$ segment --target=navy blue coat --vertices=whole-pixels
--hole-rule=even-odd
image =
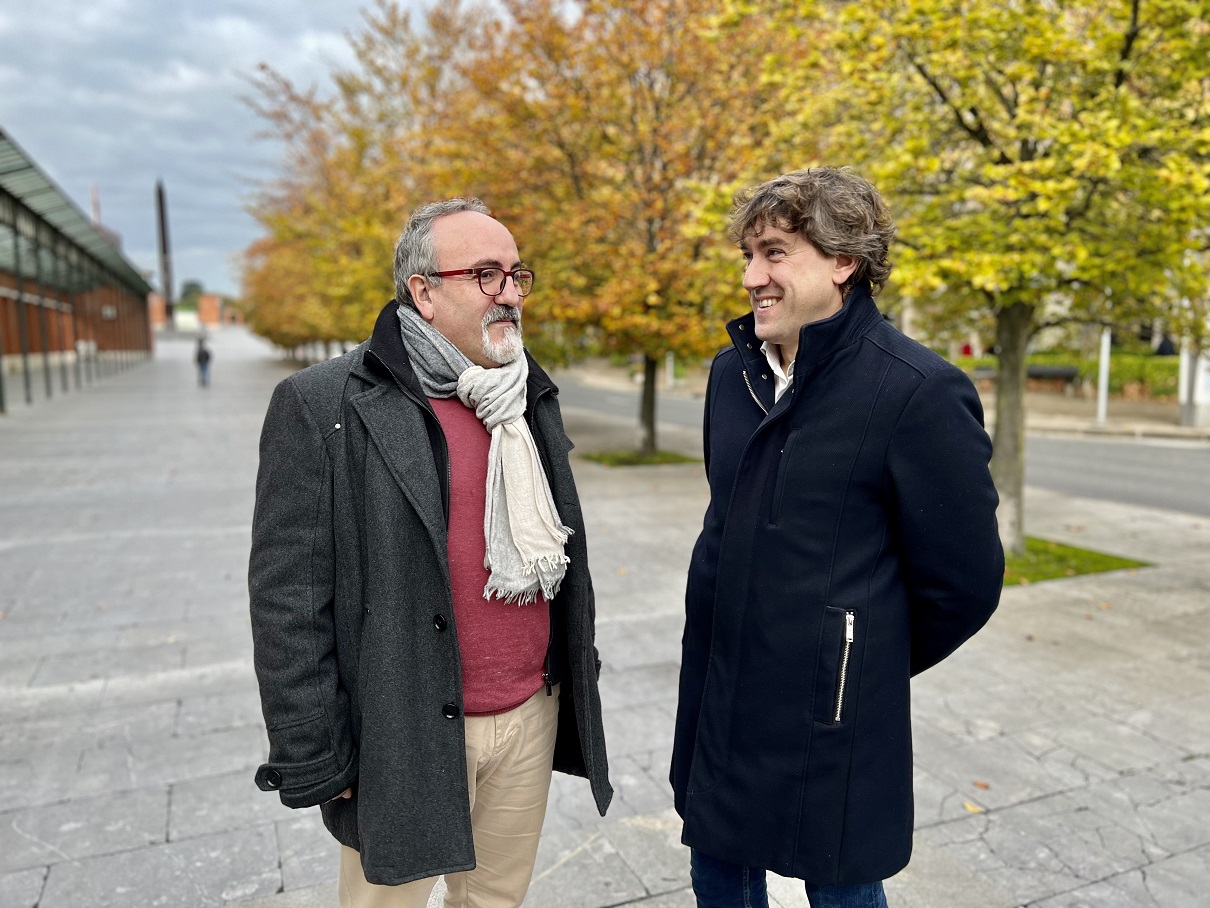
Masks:
[[[995,517],[997,497],[988,469],[991,450],[977,393],[963,373],[885,322],[867,291],[858,289],[838,315],[802,328],[792,385],[774,405],[774,380],[748,314],[727,326],[734,344],[713,361],[706,401],[705,450],[711,497],[688,576],[682,664],[671,775],[684,843],[710,856],[828,885],[885,880],[908,863],[913,825],[909,677],[942,660],[986,622],[998,603],[1004,566]]]

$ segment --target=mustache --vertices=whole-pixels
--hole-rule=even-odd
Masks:
[[[510,321],[519,326],[520,324],[520,311],[515,307],[502,304],[495,304],[486,313],[483,320],[483,327],[485,328],[494,322],[503,321]]]

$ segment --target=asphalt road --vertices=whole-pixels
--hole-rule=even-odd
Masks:
[[[1162,508],[1210,516],[1210,446],[1202,442],[1187,442],[1171,440],[1095,439],[1030,436],[1026,444],[1026,484],[1084,497]]]
[[[1210,516],[1210,444],[1157,439],[1028,437],[1026,449],[1026,484],[1084,497],[1167,509]],[[564,405],[580,407],[603,413],[637,419],[639,391],[588,386],[567,373],[559,375],[560,397]],[[657,402],[657,419],[662,423],[701,429],[703,400],[661,395]]]

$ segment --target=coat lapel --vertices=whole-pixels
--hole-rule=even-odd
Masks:
[[[392,383],[382,383],[350,400],[392,476],[430,534],[435,550],[444,554],[447,544],[447,530],[441,493],[443,485],[432,456],[424,414]]]

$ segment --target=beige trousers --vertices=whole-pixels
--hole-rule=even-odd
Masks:
[[[516,908],[522,903],[530,883],[549,792],[558,715],[559,691],[557,686],[549,698],[544,688],[516,709],[494,716],[465,716],[466,757],[471,817],[476,866],[472,871],[446,875],[445,908]],[[342,845],[338,888],[340,908],[426,908],[438,878],[432,877],[397,886],[376,885],[365,881],[358,852]]]

